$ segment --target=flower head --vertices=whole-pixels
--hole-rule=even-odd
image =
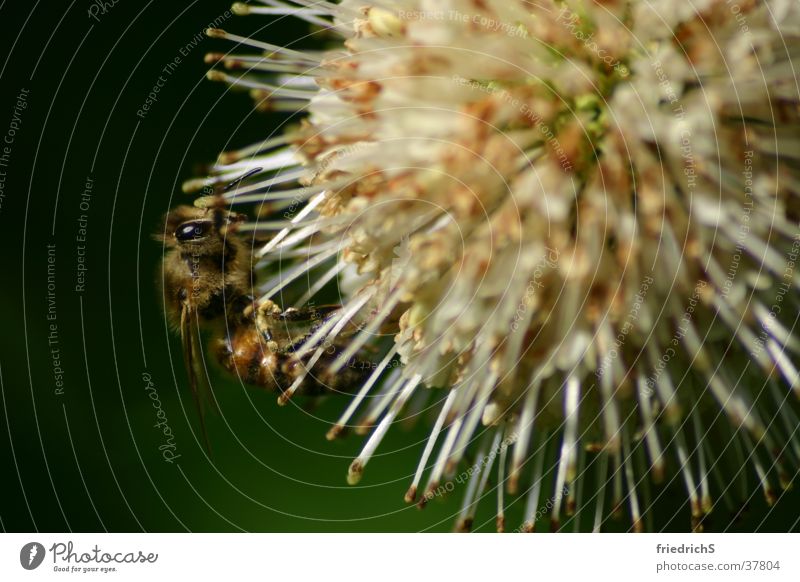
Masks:
[[[251,90],[260,109],[304,115],[281,135],[221,157],[207,183],[224,183],[254,168],[259,170],[224,195],[227,204],[256,204],[258,217],[240,227],[272,236],[256,254],[265,261],[292,258],[296,263],[262,288],[264,302],[314,271],[314,282],[295,301],[305,305],[329,282],[338,281],[343,307],[298,348],[298,357],[310,356],[309,374],[325,345],[356,326],[330,371],[344,368],[365,345],[378,347],[377,364],[328,435],[333,438],[350,425],[372,432],[349,470],[349,481],[357,482],[388,429],[418,399],[432,399],[439,410],[406,497],[425,504],[474,457],[483,463],[466,484],[459,525],[467,528],[495,472],[499,529],[504,527],[504,508],[513,496],[525,496],[524,529],[546,515],[556,528],[566,514],[591,513],[597,530],[609,515],[627,506],[633,529],[641,529],[650,480],[683,479],[696,528],[712,507],[712,491],[736,512],[738,486],[754,475],[771,503],[799,466],[797,339],[795,335],[800,274],[795,268],[800,245],[800,93],[794,64],[800,47],[800,6],[792,1],[703,0],[690,3],[554,0],[315,2],[265,0],[263,7],[235,4],[237,13],[294,14],[339,36],[329,51],[300,50],[210,29],[209,34],[255,49],[249,54],[208,56],[221,65],[209,76]],[[301,385],[298,381],[280,396],[285,403]]]

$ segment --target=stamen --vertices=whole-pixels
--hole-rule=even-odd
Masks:
[[[692,524],[693,530],[697,530],[701,526],[702,508],[697,493],[697,489],[688,458],[687,450],[684,436],[682,430],[679,428],[674,431],[674,440],[678,459],[689,499],[692,518]]]
[[[630,439],[627,428],[623,426],[622,435],[623,457],[624,468],[628,491],[628,496],[632,520],[632,528],[635,533],[642,533],[642,525],[638,499],[636,492],[636,482],[633,469]]]
[[[309,101],[317,95],[317,91],[306,91],[271,85],[257,80],[244,77],[239,77],[228,74],[218,70],[211,70],[205,75],[209,80],[217,82],[222,82],[232,86],[267,92],[266,98],[271,99],[274,97],[278,97],[286,99],[296,99]]]
[[[303,209],[299,211],[295,217],[291,219],[292,226],[282,230],[277,234],[261,249],[256,253],[256,257],[261,258],[273,250],[293,229],[298,223],[312,212],[325,198],[325,193],[323,192],[310,200]]]
[[[262,189],[265,187],[260,183],[251,185],[226,194],[225,197],[229,204],[260,203],[277,200],[290,200],[303,201],[329,189],[335,189],[349,182],[349,179],[335,183],[314,185],[274,192],[270,191],[248,195],[244,193]]]
[[[450,389],[441,410],[429,435],[425,447],[421,456],[411,485],[405,495],[405,499],[406,503],[411,503],[415,501],[418,488],[428,461],[442,428],[451,408],[456,396],[455,389]]]
[[[583,509],[583,495],[586,467],[586,451],[585,447],[578,447],[578,454],[577,476],[574,488],[568,491],[567,508],[567,515],[573,515],[573,531],[580,534],[581,518],[581,512]]]
[[[446,469],[447,473],[453,471],[463,456],[479,422],[497,381],[497,373],[491,370],[485,380],[472,408],[467,415],[466,421],[453,450],[451,457],[447,460]]]
[[[621,516],[623,497],[623,483],[622,479],[624,469],[623,469],[621,449],[610,452],[611,458],[613,462],[612,487],[612,517],[617,518]]]
[[[784,350],[780,347],[776,341],[771,339],[767,341],[767,348],[775,363],[778,367],[791,388],[800,399],[800,374],[786,354]]]
[[[372,298],[373,292],[367,291],[357,298],[350,301],[348,305],[329,317],[327,321],[316,331],[311,335],[295,353],[298,358],[302,358],[321,341],[325,336],[329,340],[333,340],[337,334],[331,331],[336,325],[339,330],[338,324],[341,322],[348,322],[351,318],[355,316],[359,309]]]
[[[228,56],[224,54],[222,64],[228,70],[246,70],[250,72],[285,73],[299,75],[309,75],[313,74],[315,79],[324,79],[328,74],[324,71],[315,67],[303,66],[289,62],[267,58],[263,56],[251,57],[239,55]],[[316,81],[309,82],[309,86],[315,85]]]
[[[620,432],[621,428],[616,396],[615,384],[612,377],[612,368],[613,362],[608,349],[613,343],[613,336],[609,322],[605,317],[597,330],[598,336],[598,355],[601,362],[605,364],[607,368],[602,368],[602,373],[599,380],[602,403],[602,410],[603,424],[606,437],[605,447],[611,451],[618,450],[620,443]]]
[[[387,353],[371,374],[367,380],[362,386],[357,394],[350,403],[345,411],[328,432],[326,436],[327,440],[332,440],[338,437],[346,427],[350,419],[356,411],[372,388],[385,370],[388,364],[397,352],[397,347],[393,347]]]
[[[773,506],[777,498],[775,492],[770,483],[768,475],[761,461],[749,434],[742,432],[741,434],[742,440],[749,452],[748,459],[753,465],[757,475],[766,501],[769,506]]]
[[[294,220],[246,222],[236,225],[236,232],[281,230],[285,228],[291,228],[311,226],[318,226],[320,222],[327,222],[332,225],[342,220],[341,218],[335,219],[335,218],[324,221],[316,220],[311,220],[307,222],[292,222]]]
[[[549,439],[549,436],[546,431],[542,433],[541,443],[538,448],[534,450],[532,454],[533,460],[533,466],[532,479],[530,491],[527,497],[524,515],[526,516],[522,526],[523,531],[531,533],[535,530],[536,522],[536,518],[543,478],[541,477]]]
[[[339,28],[335,26],[330,20],[317,16],[312,12],[325,10],[325,15],[333,16],[333,14],[321,7],[312,7],[304,9],[299,9],[295,6],[290,5],[276,0],[258,0],[265,4],[270,6],[289,10],[292,15],[322,28],[327,31],[332,30],[339,32]]]
[[[593,529],[593,533],[600,533],[602,524],[604,521],[604,515],[603,513],[605,497],[605,492],[608,481],[608,469],[610,452],[600,451],[600,465],[598,471],[598,484],[595,495],[597,500],[595,508],[595,512]]]
[[[363,475],[363,471],[372,456],[385,435],[394,419],[407,401],[420,382],[422,377],[419,375],[414,375],[406,384],[392,405],[388,412],[381,421],[369,439],[359,456],[352,462],[348,472],[348,483],[354,485],[358,483]]]
[[[302,100],[277,97],[272,96],[268,92],[257,89],[251,89],[250,93],[251,97],[255,103],[257,111],[262,112],[275,112],[296,114],[307,113],[310,104]]]
[[[746,318],[744,313],[735,313],[728,302],[724,300],[717,294],[713,299],[713,304],[716,308],[720,318],[724,321],[739,340],[745,350],[751,350],[751,357],[767,371],[771,368],[771,363],[769,358],[762,352],[757,352],[751,349],[757,344],[757,340],[756,336],[750,328],[743,324]]]
[[[324,343],[315,352],[308,362],[303,365],[303,371],[288,389],[279,396],[278,400],[278,404],[282,406],[286,404],[292,397],[296,391],[301,385],[310,371],[325,351],[327,347]],[[338,334],[356,313],[363,304],[363,300],[359,300],[346,310],[340,310],[336,317],[332,317],[329,322],[326,322],[320,329],[325,329],[328,323],[335,322],[329,336],[330,340],[334,339]],[[300,351],[296,352],[296,356],[299,358],[303,356],[303,352],[309,344],[311,340],[308,340]]]
[[[182,192],[189,194],[194,193],[206,189],[211,188],[218,184],[232,180],[240,174],[239,168],[234,168],[222,173],[202,178],[192,179],[185,181],[182,185]]]
[[[637,387],[637,393],[643,426],[642,430],[650,458],[653,475],[653,479],[656,483],[660,483],[663,479],[664,473],[664,461],[663,454],[658,435],[653,409],[650,400],[650,392],[646,384],[644,373],[644,369],[640,369],[638,377],[636,381]]]
[[[442,476],[444,471],[447,459],[464,420],[464,416],[458,416],[451,424],[442,447],[439,452],[436,462],[430,475],[426,489],[426,494],[420,499],[419,506],[424,507],[429,497],[433,495],[439,485]]]
[[[307,15],[328,16],[331,12],[324,10],[302,9],[288,6],[284,7],[263,7],[251,6],[245,3],[237,2],[232,5],[232,11],[237,15],[241,16],[254,14],[261,15],[290,15],[294,16]]]
[[[796,353],[800,353],[800,341],[775,318],[771,317],[770,313],[764,305],[757,301],[753,301],[753,311],[762,327],[779,342]]]
[[[650,472],[645,451],[643,447],[636,447],[634,451],[636,465],[639,477],[639,483],[641,484],[643,491],[642,513],[644,518],[644,530],[650,532],[656,531],[653,525],[652,498],[651,489],[649,476]]]
[[[505,429],[503,429],[502,434],[497,435],[504,437],[500,445],[500,449],[498,461],[497,494],[497,511],[495,523],[496,523],[496,531],[500,533],[504,532],[505,528],[504,497],[505,475],[508,447],[505,443]],[[488,477],[488,467],[486,473]],[[491,450],[495,451],[496,447]]]
[[[713,505],[709,487],[707,467],[704,448],[698,444],[705,442],[708,437],[708,433],[702,431],[698,412],[696,407],[692,409],[691,414],[697,445],[695,449],[698,455],[698,463],[700,482],[701,508],[706,515],[712,511]]]
[[[401,386],[405,381],[400,370],[396,369],[391,372],[380,391],[369,404],[365,413],[356,425],[356,433],[362,435],[367,434],[376,423],[378,419],[393,401],[396,397]]]
[[[263,172],[278,170],[282,172],[299,167],[297,153],[289,147],[285,147],[278,149],[273,149],[263,155],[243,157],[236,161],[230,162],[223,165],[219,164],[212,167],[212,171],[217,172],[226,172],[233,171],[234,175],[226,174],[232,178],[240,171],[248,170],[254,167],[260,167]]]
[[[341,242],[335,239],[318,244],[282,250],[276,254],[276,260],[281,260],[301,258],[307,260],[312,260],[310,258],[335,248],[341,250]],[[286,274],[278,274],[279,280],[284,278]]]
[[[285,145],[291,141],[294,136],[291,132],[290,132],[258,142],[241,149],[220,154],[217,161],[216,169],[220,169],[246,158],[249,158],[270,150],[277,146]]]
[[[785,258],[781,256],[777,250],[756,236],[752,235],[740,240],[741,245],[745,248],[755,261],[765,269],[769,270],[775,275],[779,277],[783,277],[787,267]],[[736,240],[735,224],[722,221],[719,226],[724,230],[727,230],[727,234]],[[792,285],[796,288],[800,288],[800,273],[794,272],[791,277]]]
[[[314,283],[294,304],[294,308],[300,308],[304,306],[323,288],[349,265],[341,260],[333,265],[325,274],[317,278]]]
[[[647,343],[646,347],[650,368],[656,376],[655,380],[649,380],[654,386],[664,408],[664,414],[667,424],[674,426],[681,420],[682,413],[673,383],[667,370],[660,370],[659,365],[660,356],[658,353],[655,339]]]
[[[467,490],[463,499],[459,517],[456,523],[456,531],[469,532],[473,524],[478,500],[482,495],[486,485],[491,469],[493,465],[495,456],[486,454],[486,444],[491,435],[487,433],[478,451],[477,456],[478,462],[483,459],[488,458],[486,466],[480,468],[477,464],[472,466],[474,470],[473,474],[468,480]],[[495,451],[499,442],[499,432],[495,431],[494,439],[490,450]],[[480,472],[480,479],[474,473],[475,472]]]
[[[339,15],[348,14],[354,17],[359,16],[358,12],[346,5],[332,3],[325,0],[291,0],[295,3],[308,8],[317,9],[325,9],[332,15]]]
[[[800,427],[800,420],[786,401],[788,398],[788,394],[782,396],[782,393],[774,379],[768,379],[771,393],[775,401],[781,417],[786,433],[788,437],[787,441],[794,455],[794,461],[796,465],[800,465],[800,440],[797,435]]]
[[[541,382],[535,378],[527,388],[522,410],[517,427],[517,439],[515,443],[508,483],[508,492],[515,495],[518,487],[520,468],[525,460],[534,426],[534,421],[537,409],[537,402],[541,386]]]
[[[347,347],[330,366],[330,373],[335,374],[361,349],[366,342],[373,338],[375,333],[399,302],[403,290],[401,287],[397,287],[386,300],[383,306],[368,325],[360,331],[358,337],[351,340]]]
[[[562,444],[559,456],[559,463],[556,478],[553,508],[551,516],[551,530],[556,532],[559,528],[560,512],[565,485],[568,484],[568,490],[573,487],[575,475],[575,458],[577,446],[579,405],[580,397],[580,383],[575,374],[570,374],[564,385],[565,394],[564,399],[564,423],[565,427]]]
[[[250,46],[273,53],[286,55],[295,59],[301,62],[319,63],[320,59],[315,59],[310,52],[305,52],[297,51],[284,47],[229,33],[221,29],[215,28],[206,29],[207,37],[223,39],[243,45]]]

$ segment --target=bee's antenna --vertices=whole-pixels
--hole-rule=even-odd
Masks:
[[[228,192],[233,188],[246,179],[260,172],[264,168],[257,167],[250,170],[241,176],[232,181],[223,188],[222,192]]]
[[[199,208],[212,209],[215,228],[221,232],[225,224],[225,215],[223,211],[227,202],[225,198],[222,194],[231,190],[248,178],[262,171],[263,167],[255,167],[245,173],[229,183],[215,194],[203,196],[195,200],[194,205]]]

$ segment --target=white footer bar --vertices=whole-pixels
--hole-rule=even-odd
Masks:
[[[800,534],[535,534],[531,535],[457,534],[36,534],[0,534],[0,580],[147,580],[236,581],[246,579],[331,582],[375,579],[379,581],[458,580],[550,579],[633,580],[800,580]]]

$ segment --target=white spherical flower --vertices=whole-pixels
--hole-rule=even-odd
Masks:
[[[294,352],[312,375],[327,345],[344,345],[335,358],[323,359],[328,374],[337,374],[371,345],[375,367],[362,378],[329,438],[354,425],[371,433],[349,469],[349,480],[356,483],[389,429],[406,411],[434,405],[439,409],[405,499],[422,504],[445,491],[463,491],[459,528],[469,528],[479,500],[496,491],[499,529],[505,528],[505,507],[519,498],[525,507],[521,529],[532,530],[541,517],[556,527],[578,511],[599,530],[611,513],[627,511],[634,530],[642,529],[652,481],[683,480],[695,529],[719,498],[735,513],[754,476],[770,503],[799,468],[797,295],[800,284],[800,84],[800,4],[787,0],[704,0],[699,2],[466,0],[263,1],[263,6],[236,4],[236,13],[292,14],[337,36],[327,50],[300,50],[213,29],[208,34],[238,43],[235,54],[209,56],[213,78],[250,89],[260,109],[292,113],[290,130],[242,150],[223,154],[205,185],[224,184],[256,168],[245,180],[220,195],[230,206],[253,204],[259,211],[237,228],[270,236],[256,254],[262,265],[281,257],[281,276],[262,285],[262,304],[295,285],[300,308],[329,283],[338,281],[342,304]],[[281,392],[282,403],[303,390],[303,375]]]

